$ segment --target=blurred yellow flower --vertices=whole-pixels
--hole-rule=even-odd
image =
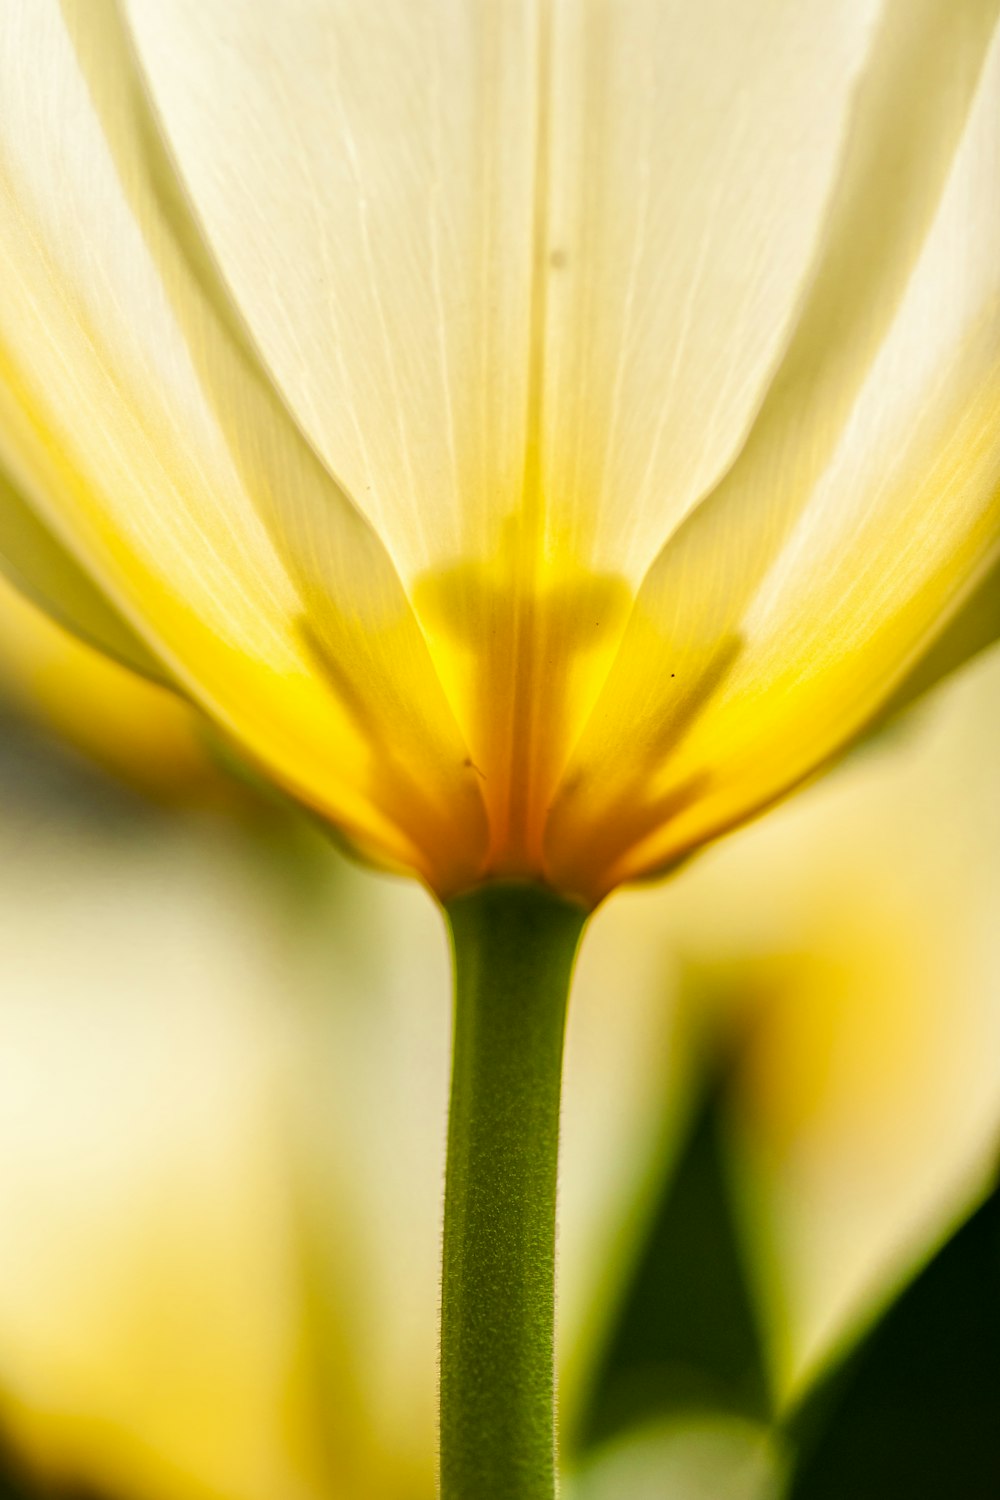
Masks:
[[[620,896],[598,917],[579,979],[585,981],[588,957],[598,986],[647,984],[658,952],[661,990],[676,995],[674,1052],[700,1056],[706,1032],[736,1038],[735,1108],[740,1150],[733,1174],[743,1200],[745,1235],[754,1265],[776,1397],[790,1401],[865,1324],[995,1179],[1000,1111],[1000,794],[994,753],[1000,726],[1000,655],[994,652],[950,686],[903,743],[871,751],[734,843],[716,850],[665,889]],[[674,1085],[672,1111],[683,1113],[683,1085]]]
[[[327,882],[307,919],[276,902],[266,862],[248,862],[245,834],[161,822],[157,841],[33,842],[0,807],[0,942],[5,956],[0,1015],[0,1429],[43,1474],[117,1500],[433,1500],[435,1465],[438,1264],[449,1024],[440,996],[449,967],[444,932],[424,892],[358,872],[328,853]],[[568,1326],[579,1323],[588,1281],[653,1148],[663,1083],[660,1010],[638,989],[611,1011],[597,994],[582,998],[567,1071],[578,1108],[566,1140],[573,1190],[563,1218],[576,1293],[564,1310]]]
[[[618,883],[665,867],[767,804],[811,772],[872,717],[993,563],[1000,537],[998,383],[1000,336],[1000,50],[994,0],[785,0],[763,8],[724,0],[627,0],[617,5],[439,0],[297,5],[276,28],[271,5],[220,0],[5,0],[0,60],[0,435],[0,548],[10,572],[92,641],[180,687],[282,784],[377,859],[415,871],[444,897],[494,876],[537,878],[592,903]]]
[[[170,692],[141,678],[62,629],[0,577],[0,696],[5,704],[67,742],[146,794],[161,800],[191,802],[232,797],[236,788],[226,780],[209,754],[205,732],[195,712]]]
[[[221,826],[199,840],[180,823],[158,822],[159,840],[110,838],[31,840],[7,807],[0,829],[3,869],[0,929],[7,962],[0,1004],[0,1198],[6,1230],[0,1245],[0,1427],[44,1474],[113,1496],[187,1500],[318,1500],[325,1494],[315,1440],[303,1417],[301,1292],[281,1110],[286,1051],[279,1014],[268,1008],[277,989],[280,928],[245,866],[245,843],[232,844]]]

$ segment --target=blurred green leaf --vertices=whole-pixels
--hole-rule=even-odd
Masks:
[[[694,1113],[682,1152],[671,1160],[644,1243],[595,1378],[580,1434],[583,1447],[595,1444],[638,1424],[693,1410],[714,1410],[759,1420],[771,1417],[769,1385],[727,1178],[721,1072],[717,1069]]]
[[[567,1486],[568,1500],[702,1500],[776,1500],[782,1489],[787,1464],[779,1442],[767,1429],[734,1417],[692,1414],[686,1417],[658,1423],[616,1439],[590,1456],[584,1469],[571,1478]]]
[[[789,1428],[800,1447],[800,1460],[787,1500],[996,1500],[1000,1493],[1000,1192],[999,1188],[918,1276],[846,1364],[813,1393]]]

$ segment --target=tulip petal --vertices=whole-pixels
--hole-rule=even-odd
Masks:
[[[0,47],[0,252],[6,293],[0,311],[3,390],[33,438],[16,455],[44,498],[43,522],[86,568],[179,682],[289,789],[335,821],[372,853],[414,867],[441,888],[468,878],[481,856],[483,817],[474,774],[395,570],[375,535],[305,441],[261,367],[206,253],[157,133],[117,12],[106,0],[68,0],[65,5],[8,0]],[[49,475],[32,469],[32,447],[53,457]]]
[[[550,510],[577,539],[577,547],[638,584],[658,548],[733,460],[789,338],[819,244],[859,78],[882,2],[735,4],[730,0],[629,0],[621,4],[562,4],[554,68],[549,221],[550,267],[547,303],[543,488]]]
[[[523,545],[537,548],[553,535],[589,565],[639,578],[669,529],[732,458],[780,354],[819,236],[851,96],[880,0],[783,0],[767,7],[733,6],[729,0],[624,0],[616,5],[538,0],[386,0],[377,6],[302,0],[276,26],[268,0],[232,6],[225,0],[128,0],[128,11],[151,86],[210,242],[278,382],[324,457],[377,525],[407,582],[448,559],[496,555],[505,519],[536,504],[546,515]],[[466,607],[484,627],[489,613],[470,589]]]
[[[71,631],[134,671],[158,681],[164,678],[160,666],[71,555],[62,548],[23,497],[10,476],[0,466],[0,569],[16,586]]]
[[[777,363],[816,250],[855,86],[880,0],[781,0],[763,10],[716,0],[626,0],[614,6],[531,0],[389,0],[377,6],[302,0],[276,25],[266,0],[234,6],[223,0],[128,0],[127,11],[155,102],[210,245],[292,410],[386,543],[408,587],[480,777],[492,827],[491,873],[534,873],[550,789],[609,664],[634,586],[665,535],[732,458]]]
[[[379,5],[305,0],[286,8],[278,26],[268,1],[183,0],[167,5],[128,0],[127,13],[151,91],[205,232],[277,382],[324,458],[379,529],[405,579],[455,553],[493,502],[509,507],[519,496],[523,465],[525,362],[530,295],[535,68],[532,5],[384,0]]]
[[[928,651],[890,697],[879,717],[887,719],[908,709],[945,678],[1000,641],[1000,560],[998,560]]]
[[[814,770],[877,710],[988,571],[1000,545],[1000,266],[1000,43],[992,34],[997,5],[953,5],[950,0],[899,0],[888,8],[858,107],[821,264],[788,354],[737,464],[661,554],[644,583],[614,667],[571,764],[548,832],[550,857],[562,872],[589,861],[581,876],[603,885],[669,864],[765,805]]]

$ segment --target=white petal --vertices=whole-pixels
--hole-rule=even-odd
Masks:
[[[300,0],[276,24],[266,0],[234,7],[223,0],[129,0],[129,11],[155,96],[210,240],[277,378],[326,458],[377,524],[407,579],[460,553],[495,554],[503,519],[536,503],[561,541],[600,566],[641,572],[662,536],[732,457],[782,347],[818,235],[856,73],[865,52],[877,0],[785,0],[765,8],[712,0],[622,0],[619,4],[401,0],[378,4]]]
[[[343,0],[298,0],[282,12],[280,26],[266,0],[232,6],[224,0],[133,0],[127,11],[156,103],[210,242],[276,378],[329,464],[380,529],[407,576],[454,552],[465,530],[482,525],[481,511],[518,496],[523,464],[525,357],[530,295],[535,43],[531,3],[478,4],[465,0],[386,0],[374,6]]]
[[[544,493],[556,517],[600,563],[637,581],[666,537],[729,465],[738,450],[788,338],[816,252],[857,85],[882,1],[781,0],[767,6],[720,0],[630,0],[609,6],[565,0],[557,7],[553,76],[550,260],[544,401]]]
[[[812,770],[874,712],[985,573],[1000,541],[1000,428],[1000,196],[1000,45],[989,34],[997,6],[952,6],[949,0],[923,0],[916,27],[910,3],[890,10],[863,94],[823,264],[786,361],[738,464],[663,553],[645,583],[615,667],[576,757],[550,837],[568,863],[586,840],[590,857],[637,871],[673,858],[744,817]]]
[[[59,473],[39,476],[48,504],[45,520],[186,687],[292,790],[343,824],[358,838],[446,883],[450,875],[430,868],[434,858],[476,862],[478,791],[422,640],[391,564],[373,534],[299,434],[255,361],[201,248],[156,137],[116,12],[102,1],[64,5],[8,0],[0,48],[0,251],[6,292],[0,311],[3,386]]]

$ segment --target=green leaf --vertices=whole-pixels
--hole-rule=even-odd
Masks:
[[[996,1500],[1000,1493],[1000,1192],[999,1188],[918,1276],[850,1360],[810,1397],[789,1429],[800,1446],[799,1465],[787,1500]]]
[[[635,1425],[695,1410],[725,1412],[760,1421],[771,1416],[769,1385],[726,1170],[721,1070],[717,1070],[695,1111],[684,1147],[672,1161],[616,1322],[599,1365],[580,1430],[581,1445],[594,1445]]]

